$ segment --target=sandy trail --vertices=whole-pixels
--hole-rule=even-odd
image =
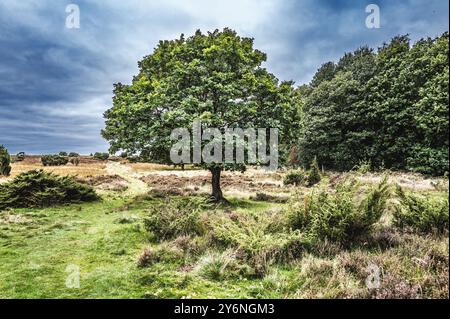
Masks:
[[[129,195],[134,196],[143,194],[147,193],[150,189],[146,183],[139,179],[143,175],[136,172],[131,168],[125,165],[115,162],[109,162],[106,167],[107,173],[111,175],[117,175],[121,177],[127,181],[129,185],[128,184],[128,189],[123,192],[124,195]]]

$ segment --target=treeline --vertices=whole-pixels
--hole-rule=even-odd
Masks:
[[[320,164],[329,169],[348,170],[363,162],[370,163],[372,169],[388,168],[411,171],[434,175],[443,175],[448,173],[449,159],[449,42],[448,32],[435,39],[422,39],[411,46],[408,36],[400,36],[383,45],[377,52],[367,47],[362,47],[351,53],[345,54],[337,63],[327,62],[320,67],[310,84],[296,88],[302,101],[302,123],[299,143],[294,153],[298,158],[299,164],[306,166],[316,157]]]

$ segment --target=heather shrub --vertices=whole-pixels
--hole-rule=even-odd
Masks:
[[[163,262],[177,262],[183,260],[183,254],[179,249],[178,251],[175,247],[171,247],[167,245],[161,245],[156,248],[150,247],[146,247],[138,257],[137,262],[137,266],[141,268],[150,266],[153,264]]]
[[[10,174],[11,169],[10,162],[11,164],[11,159],[9,154],[5,147],[2,145],[0,145],[0,175],[7,176],[11,175]]]
[[[441,233],[449,229],[449,203],[448,198],[427,197],[420,195],[405,193],[401,187],[397,186],[396,193],[400,202],[395,206],[394,217],[394,226],[401,228],[410,228],[418,232],[425,233],[437,232]]]
[[[157,205],[152,206],[148,211],[148,217],[144,219],[144,226],[147,231],[151,232],[155,239],[160,240],[172,239],[179,236],[186,235],[199,235],[203,233],[203,227],[200,215],[201,210],[207,205],[205,200],[196,198],[184,198],[182,199],[169,199]]]
[[[45,166],[62,166],[67,164],[69,160],[67,157],[59,155],[44,155],[41,157],[41,161],[44,167]]]
[[[94,201],[99,198],[92,187],[77,182],[73,177],[67,176],[58,176],[42,170],[33,170],[21,174],[17,176],[10,182],[4,184],[0,184],[0,209],[11,208],[24,208],[45,207],[62,204]]]
[[[193,237],[188,235],[183,235],[174,239],[170,244],[174,247],[182,251],[185,255],[190,256],[196,256],[200,255],[206,251],[209,246],[208,239],[204,236],[197,236]]]
[[[304,172],[300,170],[294,170],[287,172],[283,179],[283,184],[286,185],[291,185],[298,186],[304,184],[306,181],[306,177]]]
[[[361,195],[363,191],[355,180],[345,180],[337,184],[335,192],[331,193],[324,191],[314,191],[303,198],[298,198],[293,200],[288,210],[288,215],[289,225],[294,229],[298,229],[305,232],[313,239],[318,239],[322,240],[327,239],[339,242],[347,242],[363,234],[370,232],[372,227],[381,217],[386,207],[386,203],[390,195],[390,193],[386,177],[381,183],[367,191]]]

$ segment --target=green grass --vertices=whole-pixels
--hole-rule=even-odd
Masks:
[[[193,281],[191,275],[178,271],[176,265],[160,264],[148,269],[139,269],[136,265],[136,258],[149,240],[139,219],[143,217],[145,208],[154,203],[150,201],[143,201],[131,205],[127,210],[121,211],[125,204],[125,199],[109,199],[100,202],[66,206],[47,209],[19,209],[1,212],[0,217],[8,215],[21,216],[27,220],[22,223],[0,223],[0,298],[153,298],[157,297],[178,298],[183,296],[202,297],[212,296],[217,297],[249,297],[248,292],[239,292],[238,286],[250,288],[254,284],[238,281],[225,284],[218,282],[208,282],[197,278]],[[80,268],[80,289],[66,287],[66,267],[71,264],[76,265]],[[267,207],[267,203],[233,200],[233,204],[255,210]],[[133,221],[129,223],[120,223],[121,219]]]
[[[145,247],[157,247],[168,243],[153,243],[143,227],[143,220],[149,207],[159,201],[140,196],[136,199],[116,196],[105,196],[101,202],[71,205],[46,209],[17,209],[0,212],[0,298],[228,298],[301,298],[372,297],[374,293],[365,287],[365,266],[370,262],[378,263],[385,273],[393,274],[394,288],[388,288],[394,291],[397,283],[408,285],[396,294],[403,296],[409,287],[420,283],[424,292],[420,297],[448,298],[448,237],[422,237],[417,235],[392,233],[393,241],[399,241],[390,248],[384,248],[378,241],[372,246],[366,243],[344,250],[331,244],[321,244],[290,263],[272,265],[264,277],[258,278],[231,276],[221,280],[207,279],[194,270],[197,260],[162,261],[143,268],[137,267],[137,258]],[[228,214],[230,209],[237,214],[253,214],[265,211],[282,209],[285,204],[279,204],[232,198],[230,207],[217,209],[207,214]],[[66,288],[66,267],[72,264],[80,268],[80,288]],[[208,249],[220,252],[215,246]],[[182,266],[193,266],[186,269]]]

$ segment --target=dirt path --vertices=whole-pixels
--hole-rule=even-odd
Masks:
[[[143,194],[147,193],[150,189],[146,183],[139,179],[142,175],[136,172],[131,168],[125,165],[115,162],[109,162],[106,167],[107,173],[111,175],[117,175],[123,178],[127,181],[129,185],[127,190],[122,193],[125,195],[129,195],[134,196]]]

